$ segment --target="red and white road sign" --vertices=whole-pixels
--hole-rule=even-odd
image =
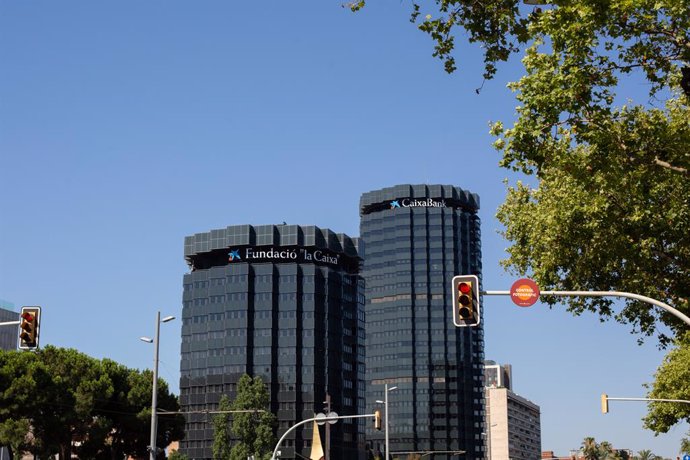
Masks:
[[[515,304],[521,307],[530,307],[539,300],[540,291],[538,286],[534,281],[524,278],[514,282],[510,290],[510,297]]]

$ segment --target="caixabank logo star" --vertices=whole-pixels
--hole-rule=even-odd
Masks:
[[[401,207],[399,201],[400,200],[393,200],[395,201],[391,201],[390,204],[391,209],[398,208],[400,208]]]
[[[239,254],[239,249],[235,250],[231,250],[228,255],[229,255],[229,261],[231,262],[237,260],[241,260],[241,258]]]

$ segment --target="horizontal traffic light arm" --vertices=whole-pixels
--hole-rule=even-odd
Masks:
[[[602,394],[602,412],[605,413],[609,412],[608,401],[633,401],[656,402],[662,402],[675,403],[690,404],[690,400],[674,399],[655,398],[623,397],[610,397],[606,394]]]
[[[376,418],[375,412],[370,414],[353,415],[349,415],[330,417],[326,417],[316,418],[318,417],[311,418],[298,422],[288,429],[278,441],[272,454],[271,460],[275,460],[278,458],[276,455],[278,451],[283,440],[296,428],[307,423],[312,422],[321,422],[336,421],[342,419],[370,418]]]
[[[617,291],[540,291],[540,295],[566,296],[599,297],[621,297],[634,299],[657,306],[672,314],[680,319],[690,326],[690,318],[678,310],[672,307],[667,304],[655,299],[641,295],[627,292]],[[480,291],[484,295],[510,295],[510,291]]]
[[[22,322],[20,321],[10,321],[8,322],[0,322],[0,326],[13,325],[18,325]]]
[[[608,397],[608,395],[606,399],[616,401],[643,401],[662,402],[666,402],[681,403],[690,404],[690,400],[673,399],[653,398],[644,398],[622,397]]]

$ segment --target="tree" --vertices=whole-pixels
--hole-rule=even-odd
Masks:
[[[188,458],[186,455],[179,453],[180,452],[176,450],[172,452],[171,452],[169,456],[168,455],[168,460],[188,460]]]
[[[538,188],[520,184],[510,189],[506,201],[499,209],[498,218],[505,226],[505,237],[512,242],[505,265],[517,272],[531,272],[540,284],[562,290],[618,290],[642,294],[665,302],[687,314],[690,292],[690,239],[684,230],[690,223],[690,182],[687,177],[644,158],[667,151],[681,152],[690,141],[689,108],[676,100],[667,102],[666,109],[622,108],[612,112],[611,118],[600,122],[601,128],[579,128],[580,137],[587,137],[586,144],[572,147],[573,139],[569,135],[558,141],[562,154],[552,152],[547,166],[540,168]],[[619,321],[632,323],[637,330],[649,335],[655,331],[655,324],[660,318],[678,332],[688,327],[669,314],[632,301],[615,316],[609,299],[573,299],[568,306],[577,315],[586,310],[598,311],[603,318],[615,317]],[[665,345],[671,339],[662,335],[661,340]]]
[[[58,453],[62,456],[71,454],[72,440],[86,437],[89,427],[95,423],[90,415],[99,395],[109,396],[108,380],[99,378],[95,360],[72,350],[47,347],[36,353],[6,352],[0,353],[0,378],[8,383],[7,390],[2,395],[0,418],[5,434],[10,434],[9,444],[18,455],[21,451],[30,451],[40,458]]]
[[[588,437],[583,440],[582,446],[582,454],[585,460],[600,460],[600,453],[599,446],[593,437]]]
[[[232,431],[238,441],[231,449],[231,460],[244,460],[252,454],[256,460],[269,460],[275,445],[273,433],[276,417],[269,410],[270,397],[266,387],[259,376],[252,378],[245,374],[238,380],[236,397],[232,404],[232,410],[238,411],[255,410],[261,410],[265,412],[249,412],[233,414]]]
[[[25,419],[16,420],[10,419],[0,424],[0,446],[6,446],[8,451],[10,460],[14,459],[14,453],[19,453],[28,450],[29,444],[27,438],[27,434],[30,430],[29,420]]]
[[[686,438],[681,439],[680,453],[682,454],[686,454],[690,453],[690,439]]]
[[[683,312],[690,313],[690,236],[686,230],[690,221],[690,156],[686,154],[690,135],[688,101],[690,97],[690,4],[689,0],[554,0],[540,6],[522,5],[522,0],[435,0],[436,8],[424,16],[420,4],[412,3],[411,20],[435,42],[434,55],[443,60],[448,73],[456,70],[454,42],[457,34],[483,46],[485,63],[484,78],[491,79],[496,74],[497,64],[520,52],[526,71],[520,80],[509,85],[518,99],[517,118],[509,129],[497,121],[490,130],[497,138],[494,145],[503,155],[501,166],[535,176],[539,184],[519,183],[509,188],[507,200],[499,209],[498,218],[505,226],[504,234],[511,244],[505,266],[518,274],[530,274],[542,287],[563,290],[616,290],[640,293],[665,302]],[[632,300],[616,315],[609,299],[571,298],[567,307],[576,315],[588,310],[600,313],[602,319],[615,318],[646,334],[653,334],[659,318],[678,332],[684,328],[675,317]],[[639,77],[647,80],[653,104],[624,102],[627,79]],[[355,11],[365,6],[364,0],[348,4]],[[661,344],[667,344],[671,338],[660,334]]]
[[[230,444],[230,418],[231,420],[230,413],[218,413],[213,419],[214,438],[213,445],[213,458],[216,459],[223,460],[230,459],[230,453],[231,449]],[[231,405],[229,397],[227,395],[223,395],[219,402],[218,411],[227,411],[231,410]]]
[[[37,361],[36,356],[32,353],[27,353],[24,358],[18,353],[0,352],[0,445],[7,446],[10,456],[18,455],[22,452],[29,450],[31,439],[26,435],[29,433],[31,417],[34,409],[33,393],[36,387],[36,379],[43,380],[48,376],[39,376],[36,371]]]
[[[582,443],[580,452],[582,457],[586,460],[628,460],[629,457],[626,451],[614,449],[610,443],[606,441],[599,443],[596,442],[595,438],[591,437],[586,437]]]
[[[690,377],[690,332],[683,337],[683,339],[677,342],[676,347],[669,352],[655,374],[655,380],[648,395],[649,398],[690,400],[690,389],[687,382]],[[650,402],[648,413],[644,420],[645,426],[658,434],[668,432],[670,428],[681,421],[690,421],[690,404],[666,402]],[[682,450],[687,446],[681,446]]]
[[[501,166],[527,175],[527,180],[509,185],[507,197],[496,213],[510,244],[504,266],[514,273],[533,277],[543,289],[565,290],[628,291],[663,301],[683,313],[690,314],[690,174],[690,124],[690,0],[550,0],[539,6],[523,5],[521,0],[436,0],[422,7],[436,7],[428,12],[412,2],[411,20],[435,42],[434,55],[443,60],[447,73],[456,71],[454,38],[462,36],[484,48],[484,79],[494,78],[499,63],[521,53],[525,72],[519,80],[508,85],[517,97],[517,115],[512,124],[492,123],[490,131],[496,138],[494,146],[502,155]],[[616,313],[609,298],[571,298],[566,301],[568,310],[577,315],[590,310],[605,320],[613,318],[645,336],[657,333],[662,347],[681,336],[688,327],[673,315],[631,299]],[[683,408],[660,409],[652,405],[648,425],[663,429],[674,420],[687,417]],[[676,372],[673,366],[659,368],[655,394],[663,398],[690,390],[690,380],[677,380],[677,389],[664,384],[665,372]],[[640,78],[649,90],[642,100],[631,100],[630,83],[639,88]],[[366,1],[360,0],[348,4],[353,11],[363,9]],[[656,327],[661,321],[670,327],[670,335]],[[543,300],[553,305],[560,300],[547,297]]]
[[[109,360],[104,360],[108,374],[114,383],[113,397],[102,405],[97,412],[98,419],[106,422],[101,424],[106,428],[98,433],[102,438],[93,437],[95,446],[107,445],[113,456],[119,457],[126,455],[137,457],[147,457],[150,440],[151,403],[152,381],[152,371],[148,370],[142,371],[129,369]],[[156,446],[167,446],[173,441],[182,439],[184,435],[184,416],[175,412],[179,411],[179,403],[176,396],[170,393],[166,382],[159,378],[158,382],[157,411],[167,411],[171,414],[158,414]],[[83,443],[81,449],[89,448],[89,443]]]
[[[108,360],[99,361],[75,350],[48,346],[34,353],[11,351],[0,351],[0,411],[0,443],[9,445],[15,455],[27,450],[42,459],[56,454],[69,458],[73,452],[80,458],[107,459],[128,456],[145,456],[149,438],[152,373],[132,370]],[[167,445],[170,441],[182,439],[184,420],[179,414],[159,417],[158,445]],[[166,382],[159,380],[159,407],[173,411],[180,410],[177,398],[169,393]]]
[[[638,451],[637,455],[633,457],[633,460],[664,460],[660,456],[653,454],[651,450],[641,450],[639,451]]]

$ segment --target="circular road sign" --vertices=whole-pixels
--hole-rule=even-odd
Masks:
[[[510,297],[515,304],[521,307],[529,307],[538,301],[540,293],[539,289],[536,283],[529,279],[523,278],[514,282],[510,290]]]
[[[338,417],[338,413],[332,411],[327,414],[321,413],[316,414],[315,419],[316,417],[316,423],[319,425],[324,425],[326,422],[332,425],[333,424],[337,423],[338,419],[326,420],[327,418],[331,418]]]
[[[318,413],[315,417],[317,419],[316,422],[319,425],[324,425],[326,422],[326,414],[322,413]]]

